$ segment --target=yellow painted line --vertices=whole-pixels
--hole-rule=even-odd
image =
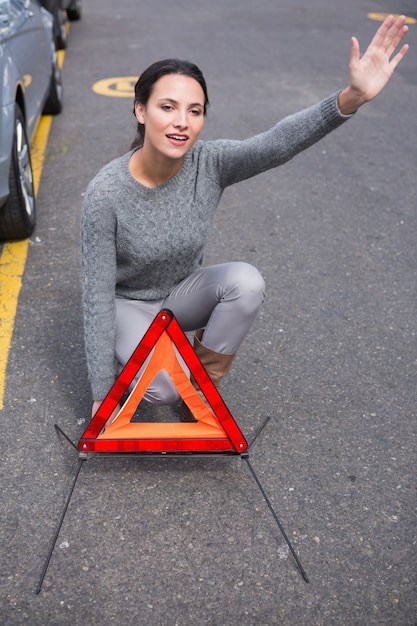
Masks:
[[[19,295],[26,263],[29,241],[27,240],[5,243],[0,258],[0,412],[4,407],[4,397],[6,385],[6,372],[8,359],[13,333]],[[32,142],[31,153],[35,198],[38,193],[47,143],[52,121],[51,116],[42,116]],[[58,54],[58,61],[62,67],[65,54],[61,50]]]
[[[42,116],[38,125],[31,148],[31,156],[33,176],[35,195],[37,197],[44,161],[46,148],[52,121],[52,116]]]
[[[17,309],[17,304],[27,255],[28,241],[20,241],[10,244],[5,244],[0,259],[0,411],[4,406],[3,402],[5,390],[5,383],[7,362],[14,326],[14,322]]]
[[[368,13],[367,16],[370,19],[383,22],[389,15],[392,15],[389,13]],[[417,20],[414,18],[410,17],[406,17],[406,19],[405,23],[408,24],[416,24]],[[401,14],[393,14],[395,18],[396,19],[401,16],[399,15]]]
[[[4,397],[6,382],[6,371],[9,352],[13,333],[19,295],[26,262],[29,239],[20,241],[5,243],[0,259],[0,411],[4,406]],[[45,152],[51,124],[51,116],[43,116],[40,121],[32,143],[31,151],[35,196],[38,192]]]
[[[57,53],[57,58],[59,66],[62,68],[65,54],[65,50],[58,50]],[[67,31],[68,33],[68,29],[67,27]]]
[[[114,77],[102,79],[93,84],[92,87],[93,92],[103,96],[126,98],[134,98],[134,88],[138,78],[137,76],[122,76],[120,77]]]

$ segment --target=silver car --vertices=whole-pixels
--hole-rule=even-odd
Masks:
[[[52,14],[54,21],[54,31],[55,41],[57,49],[65,49],[67,46],[67,39],[66,18],[71,21],[77,21],[81,19],[82,13],[82,0],[40,0],[41,5]]]
[[[42,114],[55,114],[61,112],[63,99],[62,76],[58,63],[53,31],[53,20],[51,14],[41,7],[38,0],[0,0],[0,72],[2,80],[0,95],[1,116],[0,129],[0,240],[20,239],[30,236],[34,230],[36,221],[35,202],[30,154],[30,147],[37,125]]]

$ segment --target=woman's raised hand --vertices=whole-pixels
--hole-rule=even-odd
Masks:
[[[385,20],[376,33],[364,54],[360,57],[360,46],[356,37],[352,37],[350,60],[349,67],[350,83],[348,87],[339,94],[339,107],[342,113],[349,114],[357,110],[360,106],[376,97],[389,81],[396,67],[406,54],[409,48],[408,44],[405,44],[396,52],[403,38],[409,30],[405,23],[407,17],[401,16],[396,19],[391,14]]]

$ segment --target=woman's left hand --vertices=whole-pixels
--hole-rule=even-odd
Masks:
[[[395,52],[409,28],[405,24],[406,16],[401,16],[396,20],[391,14],[385,20],[376,33],[364,54],[360,58],[360,46],[356,37],[352,37],[352,41],[349,68],[350,82],[349,86],[339,94],[339,107],[342,113],[347,114],[352,113],[365,103],[373,99],[381,92],[392,76],[395,69],[406,54],[409,48],[408,44],[404,44],[396,54]]]

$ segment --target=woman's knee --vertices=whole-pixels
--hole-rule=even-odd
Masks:
[[[239,298],[246,307],[248,306],[257,309],[261,305],[264,300],[265,294],[265,282],[259,271],[251,264],[244,262],[236,262],[233,269],[234,279],[236,282],[236,289]]]
[[[156,405],[170,405],[176,402],[180,398],[179,393],[172,381],[169,375],[165,370],[161,370],[146,391],[143,398],[150,403]]]

